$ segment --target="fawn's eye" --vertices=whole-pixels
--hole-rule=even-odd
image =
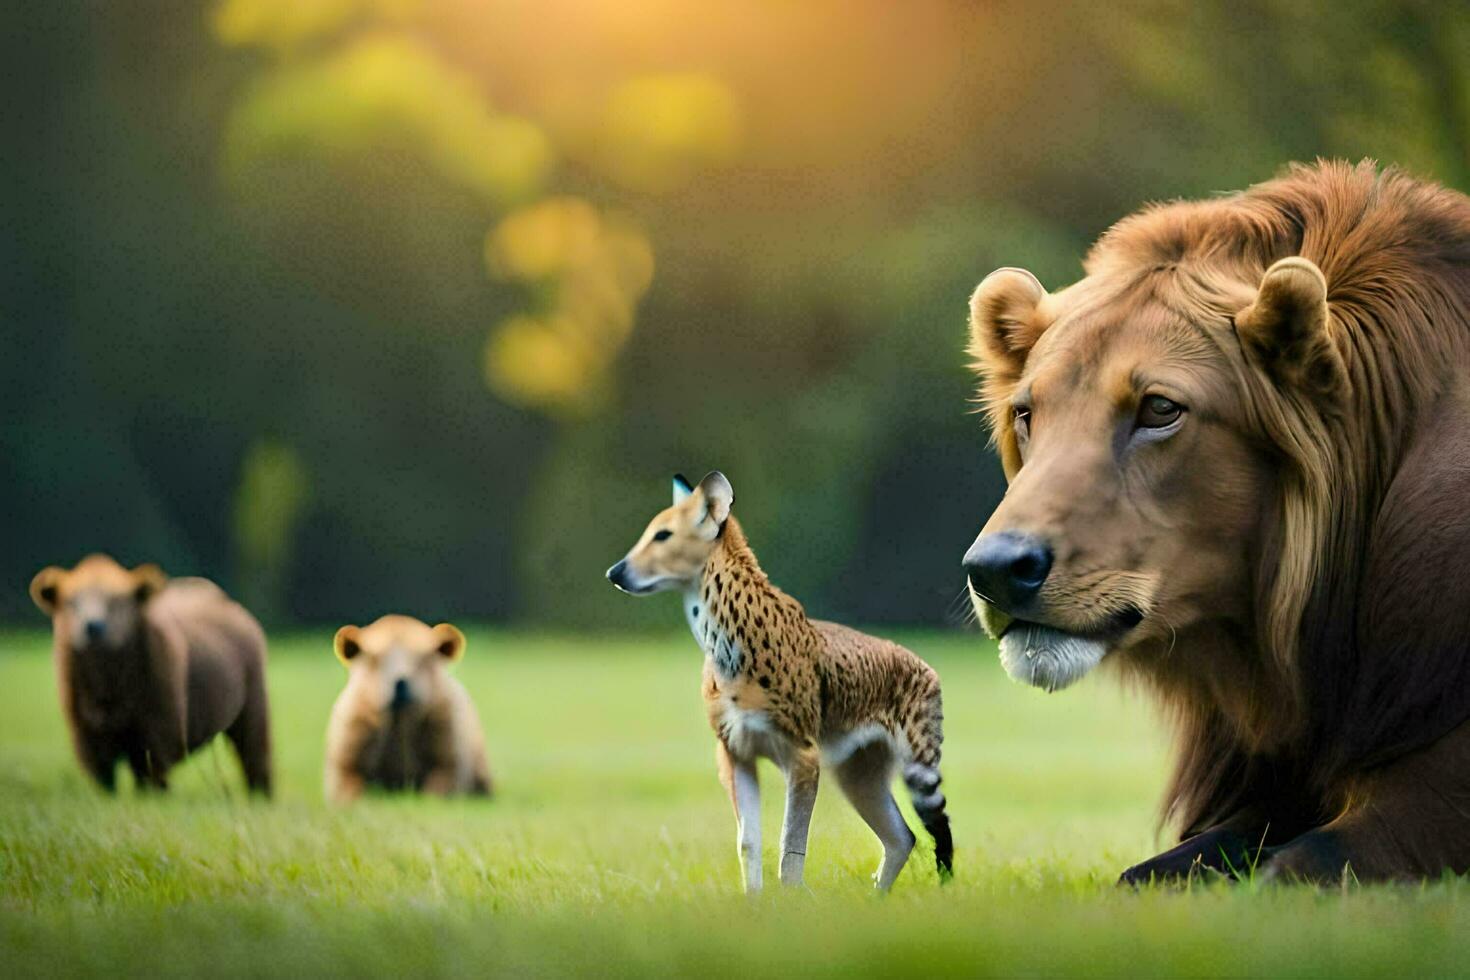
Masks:
[[[666,540],[672,536],[672,531],[668,529],[662,529],[655,533],[652,541],[659,542]]]
[[[1166,428],[1179,420],[1185,410],[1183,406],[1162,395],[1147,395],[1140,403],[1136,422],[1139,428],[1152,429]]]

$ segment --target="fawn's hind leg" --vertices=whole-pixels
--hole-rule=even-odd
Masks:
[[[747,894],[759,893],[762,887],[762,856],[759,783],[755,760],[738,759],[731,755],[723,741],[717,741],[716,754],[720,779],[730,796],[737,820],[737,849],[741,864],[743,888]]]
[[[880,891],[888,891],[904,866],[915,844],[916,838],[907,825],[891,793],[891,783],[894,772],[894,757],[890,746],[884,741],[875,741],[861,747],[836,767],[836,775],[843,793],[879,839],[883,847],[883,860],[873,880]]]

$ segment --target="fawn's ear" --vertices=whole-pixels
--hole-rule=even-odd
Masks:
[[[1011,381],[1020,377],[1028,354],[1048,324],[1039,309],[1047,294],[1037,278],[1026,270],[1008,267],[994,271],[983,280],[972,295],[970,302],[970,338],[969,349],[975,369],[988,381]]]
[[[361,653],[360,636],[360,627],[353,625],[345,625],[338,630],[334,638],[334,651],[339,660],[349,665],[351,661]]]
[[[716,534],[729,517],[733,503],[733,489],[727,478],[718,471],[712,471],[702,479],[697,489],[703,497],[706,510],[705,520],[709,521],[715,528]]]
[[[1341,397],[1348,385],[1347,371],[1334,339],[1327,299],[1327,283],[1320,269],[1309,260],[1295,255],[1275,262],[1264,274],[1254,301],[1234,318],[1240,340],[1247,353],[1278,385],[1295,387],[1311,395],[1333,399]]]
[[[37,607],[48,616],[54,615],[59,599],[59,587],[66,573],[64,569],[54,566],[50,566],[38,572],[32,579],[29,589],[30,595]]]
[[[681,474],[675,474],[673,478],[673,504],[676,505],[686,499],[692,494],[694,489],[687,479]]]
[[[130,573],[134,581],[134,594],[136,599],[140,604],[145,603],[159,592],[166,586],[168,578],[158,565],[151,563],[145,563],[133,568]]]
[[[457,662],[463,655],[467,643],[463,633],[457,627],[447,623],[440,623],[433,628],[437,644],[436,648],[439,655],[449,662]]]

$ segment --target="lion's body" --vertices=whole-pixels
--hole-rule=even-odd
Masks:
[[[1215,275],[1253,279],[1276,259],[1300,254],[1321,268],[1349,382],[1345,411],[1319,414],[1309,405],[1276,423],[1293,428],[1304,463],[1321,475],[1319,486],[1288,487],[1300,516],[1281,520],[1279,581],[1266,593],[1259,652],[1273,668],[1258,679],[1259,688],[1201,697],[1199,680],[1168,678],[1162,688],[1181,718],[1181,759],[1170,801],[1186,834],[1203,830],[1246,806],[1271,810],[1285,833],[1337,818],[1352,805],[1374,825],[1355,869],[1361,875],[1470,870],[1470,817],[1450,836],[1434,830],[1448,848],[1441,863],[1412,822],[1382,823],[1374,787],[1399,780],[1382,765],[1441,739],[1470,717],[1470,535],[1463,516],[1470,495],[1470,204],[1462,195],[1366,167],[1307,168],[1231,199],[1166,207],[1123,223],[1103,240],[1087,263],[1090,274],[1113,275],[1113,263],[1185,262],[1206,253]],[[1420,774],[1428,797],[1470,798],[1470,737],[1461,750],[1444,745],[1430,754],[1452,763]],[[1260,718],[1261,730],[1230,731],[1246,712],[1228,701],[1249,697],[1281,706]],[[1398,833],[1402,847],[1384,846]]]
[[[1188,573],[1187,556],[1174,552],[1150,571],[1142,626],[1117,643],[1112,660],[1156,690],[1177,726],[1177,766],[1165,805],[1185,836],[1205,836],[1134,870],[1168,875],[1225,851],[1253,859],[1253,844],[1267,843],[1267,871],[1323,879],[1349,868],[1360,877],[1404,877],[1470,870],[1470,531],[1470,222],[1470,200],[1457,193],[1370,165],[1318,164],[1229,197],[1161,205],[1119,222],[1092,250],[1082,282],[1039,301],[1035,320],[991,315],[1012,297],[977,294],[977,341],[987,400],[1009,474],[1021,470],[1022,450],[1006,424],[1015,392],[1036,378],[1038,356],[1058,365],[1061,345],[1094,344],[1076,360],[1114,355],[1126,330],[1129,356],[1182,365],[1196,400],[1179,463],[1147,446],[1121,498],[1131,506],[1145,480],[1152,499],[1136,506],[1147,549],[1188,534],[1194,560],[1224,583],[1211,594],[1208,578],[1169,593],[1172,577]],[[1134,324],[1157,321],[1161,342],[1152,348]],[[1033,332],[1006,358],[1018,324]],[[1320,314],[1309,300],[1325,289]]]

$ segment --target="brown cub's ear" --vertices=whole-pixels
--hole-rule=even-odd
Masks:
[[[972,295],[970,302],[970,337],[969,352],[973,359],[973,366],[984,378],[988,385],[1012,383],[1020,377],[1028,354],[1047,326],[1038,310],[1047,293],[1035,276],[1026,270],[1008,267],[994,271],[983,280]]]
[[[359,640],[360,628],[354,625],[347,625],[340,628],[334,636],[334,651],[336,655],[344,664],[348,664],[362,651]]]
[[[30,595],[37,607],[48,616],[54,615],[59,598],[59,586],[65,574],[64,570],[54,565],[43,569],[34,576],[30,584]]]
[[[140,603],[146,602],[164,588],[168,580],[166,574],[154,563],[145,563],[134,568],[131,572],[134,582],[134,592],[136,600]]]
[[[449,662],[455,662],[461,658],[465,650],[466,642],[464,635],[457,627],[447,623],[440,623],[433,628],[437,644],[437,652]]]
[[[1244,350],[1279,384],[1299,387],[1314,395],[1335,399],[1345,391],[1348,382],[1346,369],[1332,335],[1325,278],[1316,265],[1303,257],[1287,257],[1276,262],[1265,272],[1254,302],[1236,315],[1235,324]]]
[[[717,532],[729,517],[733,503],[733,489],[727,478],[720,471],[712,471],[702,479],[697,489],[703,496],[706,509],[706,518]]]

